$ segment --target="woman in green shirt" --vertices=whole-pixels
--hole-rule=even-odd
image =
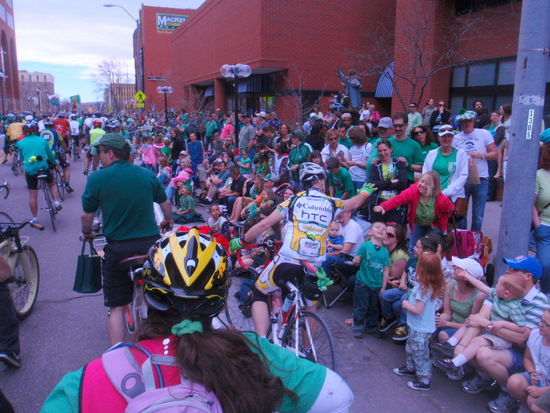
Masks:
[[[422,150],[423,160],[425,159],[428,152],[439,147],[438,146],[430,129],[423,125],[421,125],[414,128],[411,132],[411,138],[417,141],[420,145]]]

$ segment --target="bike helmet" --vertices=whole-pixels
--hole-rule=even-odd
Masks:
[[[25,116],[25,121],[27,122],[31,122],[33,121],[33,117],[32,115],[29,115]]]
[[[121,125],[119,121],[113,118],[111,118],[105,122],[104,129],[108,132],[115,132],[115,131],[118,127],[120,130],[121,126]]]
[[[53,121],[52,119],[48,117],[49,118],[44,119],[44,121],[43,122],[45,127],[53,126]]]
[[[205,317],[214,317],[222,310],[225,304],[231,282],[228,259],[226,250],[211,237],[200,233],[195,227],[186,232],[175,232],[157,241],[150,249],[148,255],[148,260],[144,265],[144,295],[149,305],[157,310],[176,314],[183,313],[192,316]]]
[[[100,126],[102,125],[102,121],[99,119],[94,119],[92,123],[94,127],[95,126]]]
[[[36,122],[30,122],[25,124],[24,124],[22,128],[24,134],[27,135],[34,134],[38,133],[38,126]]]
[[[326,170],[321,166],[315,163],[311,162],[304,162],[300,167],[300,182],[308,182],[323,179],[327,180]]]

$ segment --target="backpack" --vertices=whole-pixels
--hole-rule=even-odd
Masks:
[[[122,343],[122,347],[118,347],[103,354],[101,359],[103,368],[112,384],[128,404],[124,412],[131,413],[143,412],[190,413],[201,413],[205,412],[224,413],[221,405],[215,394],[207,389],[201,384],[190,382],[182,376],[180,384],[164,387],[164,380],[159,365],[178,367],[174,356],[152,354],[139,344],[127,343]],[[140,368],[130,350],[130,346],[139,350],[149,356]],[[155,375],[152,370],[154,369],[160,386],[158,388],[155,382]]]

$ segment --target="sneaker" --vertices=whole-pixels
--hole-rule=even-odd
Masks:
[[[471,379],[464,381],[461,386],[461,389],[465,392],[472,394],[477,394],[483,391],[491,388],[496,385],[496,381],[491,378],[486,380],[482,378],[477,374]]]
[[[435,358],[436,367],[440,368],[442,370],[446,373],[450,373],[450,374],[454,375],[459,373],[459,367],[454,364],[451,359],[447,358],[437,358],[436,360]]]
[[[407,386],[410,388],[415,390],[426,391],[430,390],[430,383],[425,383],[419,380],[414,380],[416,381],[411,381],[407,382]]]
[[[406,341],[408,337],[408,330],[406,326],[401,326],[396,328],[395,332],[392,338],[393,341],[398,342]]]
[[[38,218],[32,218],[29,220],[31,224],[37,224],[38,222]]]
[[[70,193],[74,192],[74,189],[67,184],[66,185],[66,189],[68,193]]]
[[[506,392],[500,391],[498,396],[496,400],[488,402],[488,408],[491,412],[498,413],[515,413],[520,406],[520,401],[510,394]]]
[[[58,211],[62,210],[62,208],[63,208],[61,204],[59,204],[59,203],[55,205],[55,210]]]
[[[212,201],[205,199],[201,199],[203,200],[199,200],[196,202],[202,205],[211,205],[212,203]]]
[[[380,332],[385,332],[387,331],[397,323],[397,319],[395,318],[390,318],[388,319],[384,317],[383,316],[379,324],[378,328]]]
[[[407,376],[414,377],[416,376],[416,372],[408,369],[406,365],[399,368],[394,368],[393,371],[396,375],[403,376]]]
[[[383,338],[384,336],[384,334],[377,329],[372,330],[364,331],[368,334],[373,336],[377,338]]]
[[[6,164],[8,161],[7,157],[6,159],[5,157],[4,160],[3,159],[2,164]]]
[[[353,331],[353,335],[355,338],[359,338],[359,339],[364,337],[364,330],[360,329],[354,329]]]
[[[83,172],[84,175],[88,175],[89,169],[87,168],[85,168]]]
[[[446,375],[449,380],[455,381],[459,381],[464,379],[465,375],[465,371],[464,366],[459,366],[457,371],[456,373],[446,372]]]
[[[451,345],[447,342],[437,342],[439,343],[435,343],[430,346],[432,353],[435,358],[453,358],[454,356],[454,349],[455,347]]]
[[[14,352],[10,353],[0,353],[0,359],[3,363],[9,367],[18,368],[22,367],[21,366],[21,362],[20,358],[18,354]]]

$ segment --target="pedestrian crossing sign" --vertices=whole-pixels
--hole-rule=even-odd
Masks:
[[[134,96],[137,101],[141,103],[141,102],[145,101],[146,97],[145,93],[140,90]]]

